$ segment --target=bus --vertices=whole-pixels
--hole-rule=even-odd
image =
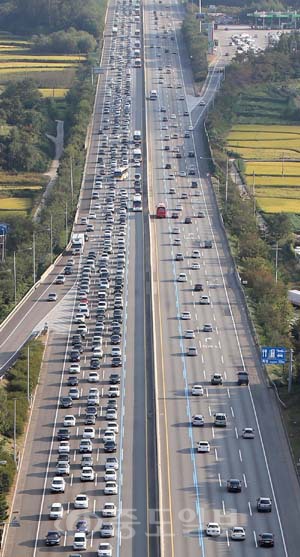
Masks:
[[[159,218],[166,218],[167,214],[166,205],[164,203],[160,203],[157,205],[156,212],[156,217]]]
[[[122,167],[116,168],[114,171],[114,178],[116,178],[118,180],[124,180],[128,178],[128,166],[124,166]]]
[[[141,143],[142,136],[141,135],[141,131],[139,130],[135,130],[133,134],[133,139],[134,143]]]
[[[135,194],[133,197],[133,211],[136,212],[142,211],[142,198],[141,194]]]

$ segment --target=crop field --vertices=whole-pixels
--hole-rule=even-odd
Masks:
[[[43,97],[47,98],[51,97],[56,98],[61,98],[65,97],[69,90],[69,88],[40,88],[39,90]]]
[[[38,80],[41,87],[50,88],[52,84],[57,89],[64,89],[69,87],[71,77],[69,73],[72,69],[72,78],[78,65],[86,59],[86,55],[60,55],[32,54],[30,51],[31,44],[27,41],[0,33],[0,84],[4,83],[8,80],[11,80],[14,76],[19,79],[23,77],[33,77]],[[57,78],[59,73],[61,73],[61,77]],[[65,95],[56,95],[60,97]],[[51,96],[46,94],[45,96]]]
[[[17,211],[26,212],[26,213],[31,210],[32,202],[30,198],[24,197],[6,197],[8,198],[3,197],[5,198],[0,198],[0,211]]]
[[[251,192],[254,184],[257,203],[262,210],[269,213],[279,212],[300,213],[300,126],[276,125],[241,125],[234,126],[227,138],[227,151],[238,153],[244,160],[246,181]]]

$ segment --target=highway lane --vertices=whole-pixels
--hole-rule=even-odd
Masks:
[[[281,492],[279,479],[286,471],[285,463],[280,466],[271,461],[271,474],[265,457],[259,425],[265,441],[271,428],[263,419],[256,421],[256,402],[260,411],[262,401],[275,413],[272,398],[263,385],[257,372],[257,357],[241,307],[239,294],[234,291],[233,271],[210,186],[206,178],[207,165],[201,164],[202,184],[197,197],[191,196],[188,179],[178,176],[178,170],[189,166],[191,162],[179,160],[179,169],[173,155],[163,149],[167,143],[172,148],[182,142],[182,132],[189,128],[183,119],[178,139],[163,139],[167,135],[172,136],[170,113],[180,114],[182,110],[174,84],[180,81],[180,68],[176,65],[177,55],[171,60],[173,88],[169,88],[169,79],[159,67],[168,68],[170,56],[155,61],[155,54],[149,45],[147,52],[148,84],[157,82],[159,101],[148,103],[148,134],[153,165],[150,180],[155,202],[166,201],[170,211],[180,202],[184,208],[178,220],[154,221],[152,231],[157,243],[157,259],[154,263],[154,273],[158,272],[159,301],[155,315],[162,325],[157,329],[157,342],[162,344],[163,358],[159,363],[159,394],[160,414],[166,414],[161,420],[161,427],[168,442],[167,450],[161,452],[165,467],[163,477],[164,501],[172,506],[170,514],[165,517],[165,531],[171,535],[166,542],[166,555],[173,555],[178,553],[212,555],[253,555],[256,551],[256,541],[260,532],[270,530],[274,532],[276,543],[272,555],[295,555],[297,541],[296,524],[299,508],[296,502],[285,524],[286,535],[282,536],[281,521],[285,519],[285,512],[277,513],[276,504],[283,510],[293,498],[292,491],[298,487],[290,464],[288,468],[290,490],[289,499]],[[200,250],[200,270],[191,270],[191,250],[199,247],[199,240],[213,239],[213,250]],[[271,496],[273,500],[273,512],[269,515],[258,515],[255,509],[256,498],[261,495]],[[222,537],[216,541],[203,537],[203,526],[210,520],[218,521],[222,528]],[[250,374],[252,391],[236,386],[236,371],[245,364]],[[248,537],[242,544],[229,541],[228,532],[233,525],[244,525]],[[198,281],[205,285],[205,291],[211,298],[211,306],[199,306],[198,300],[202,293],[192,294],[192,285]],[[209,395],[195,402],[190,395],[191,384],[200,380]],[[229,494],[226,490],[226,481],[232,476],[242,480],[243,494]],[[146,31],[149,44],[157,35],[157,28],[152,18],[153,5],[149,7]],[[213,427],[213,414],[218,411],[226,412],[229,424],[225,430]],[[194,454],[195,444],[200,439],[208,440],[212,446],[209,455]],[[205,427],[197,429],[189,427],[191,415],[199,411],[205,416]],[[277,440],[273,431],[272,440],[276,444],[278,454],[288,454],[288,448],[281,429]],[[209,382],[211,372],[222,372],[226,384],[222,387],[210,387]],[[257,437],[252,441],[239,438],[242,428],[248,426],[255,427]],[[185,216],[194,216],[199,209],[206,211],[206,219],[193,219],[193,225],[181,224]],[[180,226],[182,246],[174,248],[173,226]],[[160,23],[160,37],[162,43],[163,24],[168,30],[170,12],[166,9]],[[182,339],[185,328],[193,328],[196,332],[195,342]],[[199,352],[198,358],[186,358],[187,346],[196,345]],[[213,323],[214,332],[210,335],[200,332],[204,323]],[[178,250],[189,256],[181,263],[174,263],[174,256]],[[179,272],[187,272],[188,284],[175,282]],[[182,310],[191,311],[191,320],[185,322],[178,319]],[[186,138],[185,154],[193,145],[192,138]],[[169,186],[175,187],[178,194],[168,195]],[[163,129],[162,118],[168,116],[167,129]],[[204,157],[203,145],[198,144],[198,153]],[[187,190],[188,200],[180,200],[181,194]],[[208,287],[216,278],[219,285],[215,288]],[[171,180],[166,177],[170,173],[177,173],[177,177]],[[159,113],[159,106],[167,107],[166,113]],[[172,169],[164,170],[166,162],[172,163]],[[293,528],[289,526],[289,519],[293,519]]]
[[[17,507],[20,526],[16,536],[13,526],[9,527],[5,555],[53,554],[56,550],[46,548],[42,540],[52,525],[48,518],[49,507],[54,500],[64,503],[65,515],[63,521],[55,521],[55,528],[62,530],[62,545],[57,552],[70,552],[75,522],[82,513],[73,509],[74,497],[82,490],[90,496],[89,510],[84,512],[91,530],[85,555],[95,555],[96,548],[100,541],[101,509],[104,502],[103,489],[104,457],[101,440],[106,423],[103,419],[108,381],[108,373],[112,371],[105,355],[102,367],[100,387],[102,394],[99,410],[101,422],[97,424],[94,454],[96,477],[94,482],[82,485],[79,479],[80,470],[78,448],[83,422],[84,400],[87,395],[87,385],[88,362],[85,355],[80,383],[80,400],[73,405],[78,423],[71,438],[71,474],[67,481],[66,494],[52,495],[49,489],[55,469],[57,444],[56,437],[57,427],[62,425],[62,417],[67,411],[59,408],[58,403],[61,394],[67,395],[66,376],[68,367],[69,337],[73,328],[72,324],[74,311],[77,304],[74,287],[55,308],[49,322],[50,334],[42,383],[37,395],[32,417],[32,425],[30,429],[15,499],[14,511]],[[115,521],[116,539],[114,543],[114,555],[148,554],[148,512],[147,505],[148,479],[153,477],[147,470],[147,429],[146,420],[147,402],[145,353],[146,345],[146,332],[144,306],[144,249],[143,218],[141,213],[131,213],[128,218],[126,275],[123,346],[125,355],[121,376],[121,396],[119,402],[119,440],[118,454],[119,464],[118,495],[113,498],[120,512]],[[111,43],[110,37],[104,47],[104,59],[107,65],[106,74],[100,82],[95,107],[92,141],[88,157],[85,186],[81,196],[79,219],[90,212],[91,196],[95,182],[95,170],[99,141],[98,130],[103,121],[103,98],[107,88],[107,76],[111,71],[109,52]],[[134,70],[132,82],[132,98],[136,99],[130,130],[143,128],[143,98],[138,94],[143,88],[143,70]],[[98,253],[101,247],[100,234],[103,229],[102,219],[95,221],[95,231],[90,234],[89,246],[85,248],[84,256],[93,247]],[[94,278],[89,297],[92,311],[97,303],[97,279]],[[108,16],[108,31],[112,25],[115,6],[112,2]],[[89,330],[94,327],[94,317],[89,320]],[[109,353],[110,347],[105,339],[105,354]],[[105,198],[101,196],[102,211]],[[82,225],[78,224],[77,231],[82,230]],[[130,182],[134,170],[130,169]]]

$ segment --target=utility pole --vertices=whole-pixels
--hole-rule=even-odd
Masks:
[[[227,205],[228,195],[228,188],[229,170],[229,159],[227,156],[226,167],[226,174],[225,191],[225,201]]]
[[[27,350],[27,396],[29,407],[31,406],[31,402],[30,387],[30,347],[28,343]]]
[[[33,282],[35,285],[36,281],[36,251],[35,238],[35,234],[33,231],[33,244],[32,248],[33,256]]]
[[[66,201],[65,212],[65,237],[66,247],[68,243],[68,208],[67,203]]]
[[[255,195],[255,173],[253,170],[253,178],[252,187],[253,203],[253,212],[254,218],[256,214],[256,210]]]
[[[53,221],[52,212],[50,215],[50,242],[51,260],[51,265],[53,262]]]
[[[199,23],[200,21],[199,27],[199,31],[201,35],[202,29],[202,23],[201,19],[202,15],[202,0],[199,0]]]
[[[288,393],[290,394],[292,389],[293,371],[293,349],[290,349],[290,356],[289,365],[288,382]]]
[[[73,200],[74,190],[73,173],[73,166],[72,155],[70,158],[70,179],[71,193],[72,207],[73,205]]]
[[[281,247],[280,249],[277,241],[275,247],[273,247],[271,248],[275,250],[275,281],[277,285],[278,279],[278,258],[279,250],[283,249]]]
[[[17,451],[16,434],[16,398],[14,398],[14,421],[13,425],[14,443],[14,461],[17,467]]]
[[[13,257],[13,268],[14,286],[14,301],[16,307],[17,301],[17,284],[16,267],[16,253],[14,250]]]

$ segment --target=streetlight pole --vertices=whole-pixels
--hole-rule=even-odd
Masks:
[[[229,159],[227,156],[226,167],[226,174],[225,191],[225,201],[227,205],[228,195],[228,188],[229,170]]]
[[[255,195],[255,173],[253,170],[253,178],[252,187],[253,203],[253,212],[254,218],[256,214],[256,210]]]
[[[17,300],[17,284],[16,267],[16,253],[14,250],[13,257],[13,267],[14,285],[14,302],[16,306]]]
[[[202,0],[199,0],[199,23],[200,21],[199,27],[199,31],[201,35],[202,29],[202,24],[201,20],[202,12]]]
[[[33,242],[32,246],[33,258],[33,284],[37,283],[36,282],[36,251],[35,238],[35,234],[33,231]]]
[[[66,201],[65,212],[65,237],[66,247],[68,243],[68,208],[67,203]]]
[[[14,461],[17,466],[17,451],[16,434],[16,398],[14,398],[14,421],[13,425],[14,443]]]
[[[31,406],[30,387],[30,347],[28,343],[27,350],[27,395],[29,407]]]
[[[73,204],[73,198],[74,190],[73,173],[73,166],[72,155],[70,158],[70,178],[71,194],[72,206]]]
[[[53,262],[53,221],[52,212],[50,215],[50,241],[51,259],[51,265]]]

